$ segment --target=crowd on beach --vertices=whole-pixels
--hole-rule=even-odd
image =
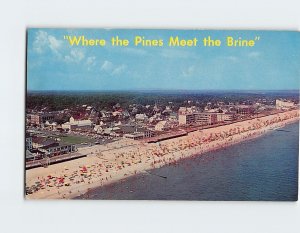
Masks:
[[[27,171],[26,184],[26,196],[29,198],[69,198],[84,194],[89,188],[101,186],[150,169],[157,168],[167,165],[175,165],[181,159],[197,155],[209,151],[222,148],[234,143],[250,138],[255,137],[275,128],[283,126],[291,121],[299,119],[299,111],[291,111],[284,113],[240,122],[229,125],[201,130],[189,133],[188,135],[155,143],[125,143],[121,140],[112,143],[115,145],[108,150],[104,150],[97,146],[95,146],[89,149],[90,156],[81,160],[74,165],[72,161],[67,162],[63,165],[51,165],[60,168],[51,173],[47,173],[47,168],[38,168],[45,169],[42,176],[35,174],[34,169]]]

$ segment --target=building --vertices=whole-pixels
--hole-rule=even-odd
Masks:
[[[56,139],[45,137],[33,137],[32,140],[32,148],[35,148],[31,151],[35,151],[34,150],[41,154],[45,154],[49,156],[54,156],[62,154],[70,153],[76,151],[76,147],[74,144],[70,144],[55,140]]]
[[[92,128],[92,124],[91,120],[75,120],[72,116],[69,121],[63,124],[62,125],[62,129],[66,130],[67,131],[90,131]]]
[[[26,150],[30,150],[28,151],[32,150],[32,138],[30,134],[26,133],[25,140],[26,144],[25,142],[26,146],[25,144]]]
[[[140,132],[133,132],[135,133],[128,134],[124,134],[124,136],[122,137],[130,139],[137,140],[145,138],[144,133]]]
[[[211,125],[223,122],[229,122],[234,120],[235,118],[235,114],[231,113],[221,113],[213,111],[202,112],[186,110],[180,108],[178,117],[179,125],[188,125],[192,124],[205,125]]]
[[[236,113],[240,115],[250,115],[254,113],[254,108],[252,106],[246,105],[239,105],[237,106],[236,107]]]
[[[110,127],[103,129],[103,130],[102,134],[116,137],[120,136],[120,129],[121,128],[117,127],[113,126],[115,127]]]
[[[57,142],[55,139],[46,137],[41,137],[36,136],[32,137],[32,147],[35,149],[42,148],[40,147],[47,146],[53,144]]]
[[[179,117],[179,125],[188,125],[193,124],[208,125],[217,123],[218,121],[217,113],[203,112],[192,112],[194,113],[180,114]]]
[[[123,135],[124,138],[128,138],[136,140],[139,139],[152,137],[154,136],[154,132],[148,129],[143,127],[139,127],[130,125],[126,125],[124,126],[120,126],[120,130]]]
[[[40,151],[45,152],[47,156],[51,157],[64,154],[75,152],[77,150],[75,145],[71,144],[63,143],[59,142],[55,142],[55,143],[39,148]]]
[[[278,109],[287,108],[291,108],[295,106],[294,102],[286,100],[278,99],[276,99],[276,108]]]
[[[111,111],[101,110],[99,116],[100,114],[100,119],[104,120],[108,120],[113,116]]]
[[[218,123],[218,113],[212,112],[205,112],[201,113],[195,113],[195,123],[202,125],[210,125]]]
[[[136,121],[143,122],[147,120],[148,120],[148,118],[146,114],[136,114],[135,117]]]
[[[169,129],[170,127],[167,121],[159,121],[155,126],[155,131],[164,131]]]
[[[178,114],[176,112],[172,112],[171,114],[170,112],[169,119],[171,121],[177,121],[178,119]]]
[[[195,115],[194,113],[190,113],[182,114],[179,113],[178,117],[179,125],[187,125],[191,124],[195,122]]]
[[[214,112],[201,112],[197,111],[197,109],[192,107],[190,108],[179,107],[178,115],[179,125],[184,125],[197,124],[204,125],[213,124],[217,122],[217,114]]]
[[[218,124],[220,122],[231,122],[235,120],[236,120],[236,114],[231,112],[227,112],[223,113],[217,113],[217,120]]]
[[[46,121],[50,122],[54,120],[54,114],[52,113],[38,113],[34,114],[30,114],[29,117],[29,122],[32,124],[37,125],[41,125],[41,124],[46,122]]]
[[[56,122],[49,123],[51,122],[47,121],[45,123],[45,127],[46,127],[52,130],[55,130],[57,127],[58,126]]]
[[[37,155],[36,154],[31,152],[32,151],[26,150],[25,155],[25,160],[27,161],[35,159],[35,158]]]
[[[181,107],[180,107],[178,111],[178,119],[179,125],[187,125],[191,124],[195,122],[195,116],[194,112],[191,108]]]
[[[98,134],[102,134],[104,131],[103,127],[100,126],[102,125],[95,125],[94,130],[93,128],[94,132],[96,132]]]

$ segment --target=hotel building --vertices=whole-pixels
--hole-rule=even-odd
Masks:
[[[205,125],[211,125],[216,124],[222,122],[230,122],[234,120],[235,118],[235,114],[231,113],[222,113],[209,111],[205,112],[191,111],[188,109],[179,108],[179,112],[178,117],[179,121],[179,125],[188,125],[192,124]]]

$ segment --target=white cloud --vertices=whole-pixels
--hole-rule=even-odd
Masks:
[[[58,50],[61,46],[62,45],[62,41],[58,40],[53,36],[49,35],[51,36],[48,36],[49,46],[52,51],[57,52],[58,52]]]
[[[195,68],[194,66],[189,66],[188,68],[182,71],[182,74],[184,77],[188,77],[194,74]]]
[[[49,49],[56,54],[59,54],[59,48],[61,47],[62,43],[62,41],[57,39],[53,36],[48,34],[47,32],[40,30],[36,33],[35,38],[35,39],[33,43],[33,50],[38,53],[40,54],[44,52],[45,50]]]
[[[119,75],[126,70],[127,66],[123,64],[118,66],[115,65],[111,62],[107,60],[105,60],[102,65],[101,68],[101,70],[107,72],[109,74],[114,76],[115,75]]]
[[[96,65],[96,57],[92,56],[88,57],[85,60],[85,54],[84,49],[80,48],[72,48],[64,47],[63,45],[63,41],[56,38],[55,36],[51,35],[47,32],[42,30],[40,30],[36,32],[35,37],[33,44],[33,49],[36,53],[41,54],[47,55],[48,56],[47,52],[51,51],[53,55],[55,55],[54,59],[65,62],[70,63],[77,63],[81,62],[86,65],[88,70],[89,70],[94,66]]]
[[[238,58],[234,56],[230,56],[226,57],[227,59],[228,60],[234,62],[238,61]]]
[[[36,51],[38,53],[42,53],[47,45],[48,39],[48,33],[44,31],[38,31],[36,34],[35,39],[33,43],[33,47],[34,51]]]
[[[125,71],[126,67],[127,66],[123,64],[115,68],[111,74],[114,75],[118,75]]]
[[[74,50],[76,49],[72,50],[70,54],[75,58],[76,57],[78,61],[81,61],[85,56],[83,52],[84,51],[78,50]]]
[[[105,60],[101,67],[101,70],[103,70],[107,72],[111,71],[113,68],[113,64],[109,61]]]
[[[90,57],[88,57],[86,63],[88,65],[94,64],[96,59],[96,57],[94,56]]]
[[[73,62],[77,63],[82,61],[83,60],[85,56],[83,51],[79,49],[72,49],[70,53],[71,54],[65,55],[64,60],[67,62]]]
[[[86,65],[88,70],[91,70],[93,66],[94,67],[96,64],[96,57],[95,56],[91,56],[87,58],[86,61]]]
[[[257,58],[262,54],[260,52],[254,51],[249,53],[248,52],[248,57],[253,58]]]

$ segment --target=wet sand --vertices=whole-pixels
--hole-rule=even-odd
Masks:
[[[26,195],[26,199],[70,199],[83,194],[92,188],[99,187],[148,170],[176,163],[178,160],[193,156],[198,156],[206,152],[218,149],[249,139],[259,136],[271,130],[285,126],[285,125],[299,120],[299,110],[293,110],[286,112],[222,126],[196,131],[184,136],[167,140],[157,143],[150,144],[124,139],[104,145],[98,145],[79,149],[79,153],[88,154],[88,157],[57,164],[51,165],[47,168],[40,167],[26,171],[26,187],[34,187],[36,191],[31,194]]]

